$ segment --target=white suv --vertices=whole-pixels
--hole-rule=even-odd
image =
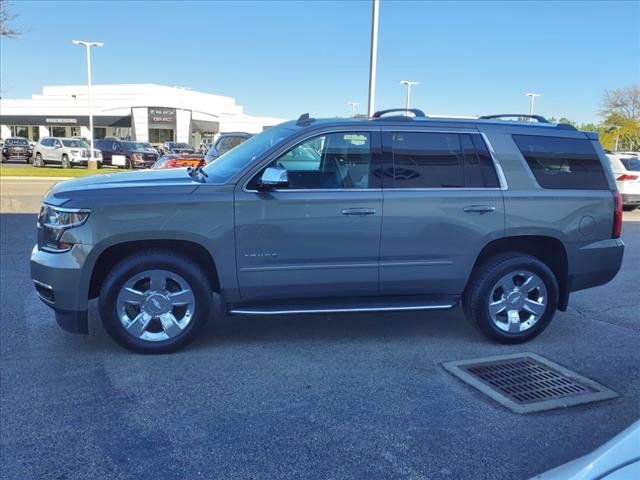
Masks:
[[[34,159],[33,163],[35,167],[43,167],[48,163],[58,164],[65,168],[69,168],[75,166],[87,166],[89,158],[90,148],[86,141],[81,139],[69,138],[43,137],[38,142],[34,148]],[[102,167],[102,155],[100,150],[94,149],[94,157],[98,163],[98,167]]]
[[[640,206],[640,153],[636,152],[617,152],[607,154],[611,162],[612,169],[616,180],[617,187],[622,197],[625,210],[634,210]]]

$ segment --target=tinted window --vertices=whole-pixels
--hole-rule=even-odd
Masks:
[[[391,142],[393,158],[393,166],[391,171],[385,169],[385,176],[393,178],[393,187],[398,188],[449,188],[464,187],[464,178],[463,163],[459,135],[447,133],[401,132],[391,134]]]
[[[590,141],[586,139],[520,135],[513,135],[514,140],[541,187],[553,189],[577,189],[604,190],[609,188],[605,174],[599,158]]]
[[[298,145],[279,157],[269,166],[287,169],[289,184],[289,189],[340,189],[365,188],[369,187],[371,157],[371,142],[369,133],[363,132],[342,132],[327,134],[312,138]]]

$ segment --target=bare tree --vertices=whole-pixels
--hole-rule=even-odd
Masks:
[[[602,107],[599,113],[603,118],[616,117],[621,117],[628,120],[636,120],[640,119],[640,87],[637,85],[631,85],[627,87],[605,91],[603,96]]]
[[[10,25],[11,22],[17,18],[17,14],[15,14],[11,11],[9,7],[10,5],[8,1],[4,0],[0,0],[0,37],[14,38],[21,34],[21,32]]]

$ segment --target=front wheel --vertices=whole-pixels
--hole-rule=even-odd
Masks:
[[[463,296],[463,304],[467,318],[481,330],[488,337],[501,343],[513,344],[525,342],[537,336],[548,326],[556,311],[558,300],[558,284],[554,274],[548,266],[536,257],[516,252],[491,258],[476,269]]]
[[[71,167],[68,156],[65,154],[62,156],[61,163],[62,168],[67,169]]]
[[[42,157],[40,153],[37,153],[35,157],[34,163],[34,167],[42,167],[44,166],[44,162]]]
[[[210,315],[212,298],[211,289],[205,274],[197,264],[187,257],[165,250],[155,250],[132,256],[118,263],[108,275],[101,289],[99,303],[100,315],[106,330],[113,339],[126,348],[142,353],[166,353],[178,350],[193,340]]]

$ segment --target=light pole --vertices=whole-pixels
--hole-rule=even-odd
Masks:
[[[375,102],[376,74],[377,72],[377,55],[378,33],[379,0],[372,0],[373,3],[372,8],[372,21],[371,40],[370,61],[368,107],[368,116],[372,117],[376,108],[374,106]]]
[[[89,128],[90,130],[90,148],[88,164],[88,169],[97,169],[97,164],[94,155],[94,143],[93,124],[92,107],[91,88],[92,84],[91,71],[91,47],[95,46],[97,47],[101,47],[105,44],[101,42],[92,42],[73,40],[73,44],[84,46],[86,50],[87,66],[87,75],[88,97]]]
[[[534,111],[534,104],[535,98],[541,96],[541,94],[533,93],[526,93],[525,95],[529,97],[530,99],[529,111],[529,115],[533,115]]]
[[[405,107],[406,111],[405,115],[408,115],[408,111],[410,106],[410,104],[411,87],[419,84],[419,82],[415,81],[405,80],[401,80],[400,83],[401,84],[405,85],[407,87],[406,92],[406,105]]]
[[[354,117],[355,117],[356,113],[356,108],[359,104],[359,102],[347,102],[347,105],[351,106],[352,113],[351,116]]]

